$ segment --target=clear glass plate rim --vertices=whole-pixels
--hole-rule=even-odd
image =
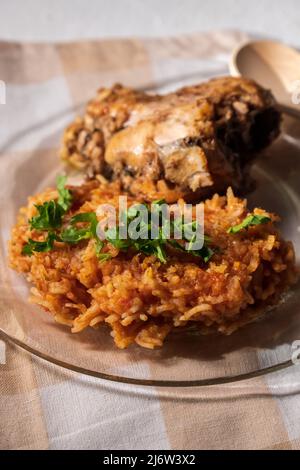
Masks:
[[[8,334],[0,327],[0,337],[5,341],[11,342],[25,351],[50,363],[68,370],[89,376],[113,382],[135,385],[154,387],[182,387],[201,387],[217,385],[229,384],[234,382],[238,382],[255,378],[283,370],[294,365],[291,359],[283,362],[249,372],[225,377],[219,377],[208,379],[185,380],[181,381],[177,380],[136,379],[136,378],[104,373],[78,366],[69,362],[66,362],[42,352],[11,335]]]

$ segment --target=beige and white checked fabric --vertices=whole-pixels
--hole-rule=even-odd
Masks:
[[[111,383],[70,372],[33,357],[12,345],[0,342],[0,449],[300,449],[300,384],[298,367],[264,377],[234,384],[202,388],[169,390]],[[60,129],[71,119],[62,112],[75,107],[90,98],[99,86],[110,85],[116,81],[133,86],[166,90],[171,86],[194,82],[198,79],[227,73],[227,61],[231,49],[246,39],[245,34],[225,32],[197,34],[169,39],[131,39],[92,41],[63,44],[40,44],[0,43],[0,79],[6,83],[6,105],[0,105],[0,143],[1,151],[0,172],[9,171],[9,166],[22,159],[35,149],[41,165],[43,164],[43,153],[57,149]],[[55,117],[50,131],[39,125],[50,116]]]

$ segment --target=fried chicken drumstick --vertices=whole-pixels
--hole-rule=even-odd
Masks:
[[[96,98],[88,103],[84,116],[76,119],[65,131],[61,155],[63,160],[85,171],[89,178],[101,174],[110,179],[120,179],[124,189],[149,201],[163,196],[170,203],[183,196],[187,201],[200,200],[216,192],[223,193],[229,185],[238,191],[247,187],[249,167],[258,152],[267,146],[278,136],[281,118],[272,94],[252,81],[241,78],[223,77],[193,86],[187,87],[166,95],[153,95],[116,85],[109,89],[103,88],[99,90]]]

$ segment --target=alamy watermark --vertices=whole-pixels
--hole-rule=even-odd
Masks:
[[[292,94],[292,98],[291,96],[292,102],[292,103],[296,105],[300,105],[300,80],[295,80],[292,84],[291,88]]]
[[[0,365],[2,365],[6,364],[6,345],[4,341],[0,340]]]
[[[300,364],[300,340],[295,340],[292,344],[291,348],[292,350],[291,361],[292,359],[293,364],[298,365]]]
[[[198,250],[203,247],[205,238],[204,233],[204,206],[202,202],[196,205],[182,203],[168,204],[164,201],[156,201],[150,205],[142,204],[133,204],[128,209],[127,196],[119,196],[118,209],[113,205],[109,204],[103,204],[99,205],[96,211],[97,215],[100,219],[97,228],[97,235],[100,240],[104,241],[107,237],[107,231],[113,229],[118,229],[118,238],[122,240],[130,239],[135,240],[159,239],[162,236],[166,239],[184,240],[189,250]]]
[[[2,80],[0,80],[0,104],[6,104],[6,85],[4,81]]]

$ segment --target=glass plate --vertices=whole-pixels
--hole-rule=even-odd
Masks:
[[[22,158],[8,148],[3,154],[3,165],[0,177],[1,205],[1,270],[0,331],[4,339],[8,339],[34,354],[60,366],[86,374],[114,381],[144,385],[167,386],[197,386],[231,382],[260,375],[290,366],[293,342],[300,339],[300,290],[298,284],[287,294],[281,304],[264,315],[263,319],[245,327],[230,336],[209,335],[201,336],[187,332],[170,335],[162,349],[151,351],[133,345],[126,350],[117,350],[106,327],[96,330],[90,329],[78,334],[71,334],[69,328],[59,325],[46,313],[28,302],[28,286],[25,280],[7,267],[7,241],[19,207],[25,204],[27,196],[54,184],[56,174],[60,171],[56,149],[49,149],[49,137],[47,137],[35,150],[22,154]],[[299,261],[300,245],[300,187],[299,183],[300,167],[299,139],[296,134],[294,121],[286,121],[284,134],[253,167],[252,173],[257,182],[257,189],[249,197],[249,206],[261,206],[282,216],[281,228],[285,238],[293,240]],[[48,136],[53,133],[53,124],[58,117],[42,123],[44,135]],[[62,125],[58,124],[52,140],[57,146],[62,130]],[[19,162],[10,166],[10,158],[17,158]],[[37,127],[27,131],[34,134]],[[17,138],[26,139],[26,133]]]

